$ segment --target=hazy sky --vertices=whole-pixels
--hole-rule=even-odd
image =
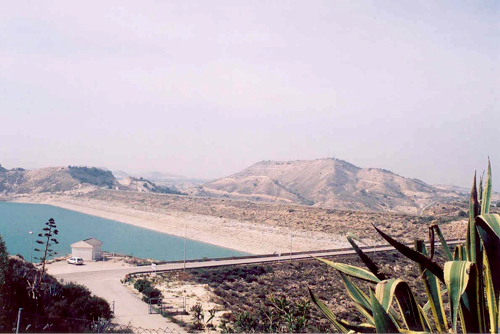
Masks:
[[[205,1],[184,1],[5,1],[0,12],[0,163],[8,168],[20,166],[28,168],[63,165],[93,165],[132,172],[153,170],[207,178],[222,177],[236,172],[258,161],[312,159],[334,156],[362,167],[379,167],[432,183],[447,183],[468,186],[474,169],[483,170],[488,154],[493,162],[493,173],[500,171],[499,42],[500,2],[496,1]],[[494,179],[500,188],[499,172]]]

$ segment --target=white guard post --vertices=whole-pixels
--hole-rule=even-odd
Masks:
[[[157,266],[154,262],[153,264],[152,262],[151,267],[155,274],[156,276],[156,270],[157,270],[156,266]]]

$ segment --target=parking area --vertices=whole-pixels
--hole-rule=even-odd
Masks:
[[[83,265],[78,265],[68,264],[65,260],[52,263],[47,265],[48,274],[55,275],[86,272],[89,271],[97,271],[115,269],[124,269],[132,267],[131,265],[126,263],[121,260],[117,260],[99,261],[96,262],[92,261],[85,261]]]

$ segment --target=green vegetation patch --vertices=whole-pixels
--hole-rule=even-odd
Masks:
[[[112,312],[108,303],[102,298],[95,296],[84,286],[74,283],[61,283],[48,274],[44,274],[30,263],[18,257],[8,256],[5,245],[0,235],[0,332],[14,332],[17,324],[19,308],[22,308],[20,326],[20,332],[81,332],[93,330],[94,320],[112,318]]]
[[[101,186],[106,186],[111,189],[114,184],[115,179],[111,171],[107,171],[97,168],[93,167],[89,168],[89,167],[68,166],[68,170],[70,175],[74,178],[82,182],[87,183],[94,185]]]

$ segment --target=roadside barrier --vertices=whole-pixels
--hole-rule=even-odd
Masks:
[[[258,259],[263,259],[262,263],[268,263],[288,261],[292,260],[294,261],[307,259],[309,255],[321,255],[321,254],[330,253],[321,257],[329,257],[343,255],[351,255],[356,253],[352,248],[348,247],[346,248],[340,248],[325,250],[306,251],[277,254],[253,255],[237,257],[213,258],[210,259],[186,260],[186,263],[193,263],[214,262],[214,264],[208,264],[205,266],[200,266],[196,268],[220,267],[225,266],[242,265],[259,264],[259,262],[239,263],[222,264],[217,262],[233,260]],[[367,253],[388,252],[396,251],[396,249],[386,243],[385,245],[364,246],[359,247]],[[158,273],[172,271],[177,271],[184,270],[181,268],[177,268],[173,269],[164,269],[137,271],[129,273],[125,276],[132,277],[144,274]],[[465,241],[464,239],[460,239],[450,239],[445,241],[450,245],[455,245]],[[184,263],[182,259],[177,261],[157,262],[163,264],[171,264]],[[308,255],[294,259],[293,257],[298,255]],[[435,241],[435,245],[440,246],[439,241]],[[409,247],[413,247],[413,243],[409,244],[405,244]],[[349,252],[349,254],[334,254],[337,253],[342,253],[344,252]],[[428,246],[430,245],[427,241],[425,244]],[[268,258],[272,258],[272,260],[264,260]]]
[[[227,257],[213,258],[191,259],[185,261],[187,263],[200,262],[223,261],[227,260],[246,259],[251,259],[266,258],[280,255],[282,257],[289,257],[291,252],[283,252],[281,253],[273,253],[253,255],[237,256]],[[291,255],[303,255],[307,254],[312,255],[316,254],[336,252],[349,251],[354,250],[350,247],[346,247],[344,248],[338,248],[322,250],[303,251],[297,252],[292,252]],[[364,246],[359,247],[363,250],[367,250],[380,248],[384,248],[389,246],[387,243],[382,245]],[[176,260],[174,261],[157,261],[153,263],[160,265],[167,264],[184,263],[185,260]],[[465,241],[465,240],[456,238],[458,239],[449,239],[445,241],[450,244],[455,244],[462,240]],[[152,264],[143,264],[136,267],[146,266],[150,266]],[[409,246],[413,247],[413,244],[406,244]]]

